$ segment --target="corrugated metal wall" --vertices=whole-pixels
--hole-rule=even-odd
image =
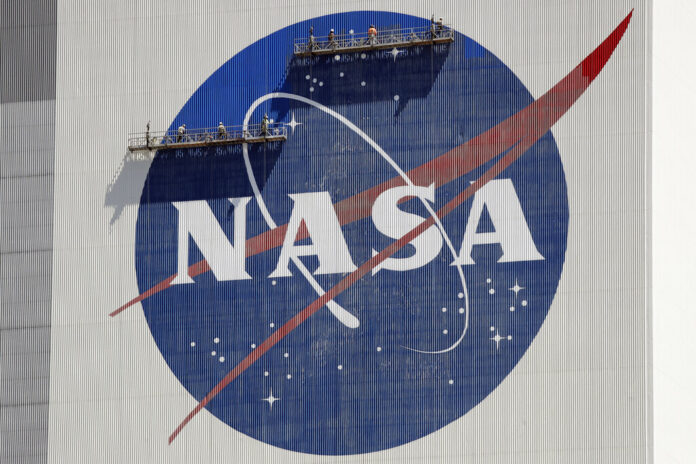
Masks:
[[[50,1],[4,1],[0,9],[0,462],[46,462],[48,434],[52,264],[55,108],[56,2]]]
[[[2,462],[463,462],[650,462],[649,281],[648,237],[649,205],[648,91],[649,77],[650,12],[648,0],[597,2],[539,0],[514,4],[505,1],[447,2],[322,2],[309,0],[288,2],[208,3],[120,1],[28,4],[9,0],[2,3],[0,159],[0,287],[2,306],[0,316],[0,422]],[[250,438],[203,410],[172,445],[166,444],[170,432],[196,404],[161,354],[139,304],[113,319],[107,315],[140,292],[144,276],[136,272],[137,257],[157,258],[157,252],[137,250],[138,220],[138,208],[151,161],[124,157],[128,132],[142,131],[148,119],[156,130],[178,125],[181,111],[198,88],[228,60],[254,42],[292,24],[318,16],[344,11],[385,10],[428,18],[442,15],[456,30],[480,43],[513,71],[535,99],[541,96],[592,51],[634,7],[634,14],[627,33],[601,75],[552,130],[568,189],[568,241],[560,282],[546,319],[518,365],[480,404],[446,427],[402,446],[367,455],[338,458],[289,452]],[[236,89],[241,99],[259,84],[268,93],[278,85],[272,63],[258,81]],[[452,99],[437,101],[446,113],[465,112]],[[405,130],[438,130],[439,121],[432,119]],[[171,178],[169,193],[185,192],[188,185]],[[502,105],[512,96],[491,94],[489,102]],[[205,121],[210,106],[192,108]],[[378,131],[365,114],[359,126]]]

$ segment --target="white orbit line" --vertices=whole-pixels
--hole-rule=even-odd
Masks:
[[[248,147],[247,143],[242,143],[245,166],[249,180],[253,190],[255,198],[266,223],[272,230],[278,227],[270,214],[261,195],[251,167],[248,152]],[[346,310],[335,301],[331,300],[325,304],[330,312],[342,323],[346,326],[353,329],[359,327],[360,323],[358,318]],[[304,265],[298,257],[292,256],[292,261],[311,286],[320,297],[325,293],[323,289]],[[250,117],[256,107],[264,101],[262,97],[254,102],[248,110],[243,123],[243,131],[247,130]]]
[[[330,115],[347,126],[380,154],[400,176],[408,186],[415,187],[409,177],[381,147],[358,127],[342,115],[321,104],[302,96],[283,92],[272,92],[256,99],[248,109],[243,122],[243,130],[247,128],[250,117],[258,106],[265,101],[276,98],[284,98],[299,101],[314,107]],[[403,348],[416,352],[426,354],[440,354],[448,352],[456,348],[462,341],[468,329],[469,309],[469,303],[468,292],[461,264],[455,264],[461,281],[465,303],[465,326],[459,338],[450,346],[443,350],[431,351],[420,350],[404,346]],[[257,185],[250,163],[248,151],[248,144],[242,143],[243,155],[248,176],[258,204],[264,218],[271,229],[276,229],[276,225],[267,209]],[[455,249],[444,228],[439,218],[426,199],[419,195],[418,197],[434,220],[456,263],[457,255]],[[293,261],[300,271],[320,296],[324,294],[323,290],[299,259],[293,256]],[[345,323],[338,314],[344,312],[357,321],[355,317],[333,301],[328,302],[335,304],[339,309],[333,308],[327,303],[327,307],[341,322]]]

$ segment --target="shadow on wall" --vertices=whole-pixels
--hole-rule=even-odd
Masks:
[[[155,152],[145,152],[135,153],[127,152],[111,181],[107,186],[104,202],[104,206],[115,208],[110,221],[110,225],[114,225],[121,215],[126,205],[138,204],[140,200],[143,185],[152,162]]]
[[[439,44],[432,46],[416,46],[398,49],[369,51],[308,57],[293,57],[287,66],[284,78],[276,91],[291,93],[304,96],[333,108],[348,105],[396,100],[398,104],[393,117],[397,117],[412,98],[427,98],[450,52],[451,44]],[[283,120],[287,108],[282,106],[286,102],[282,101],[273,104],[272,109],[279,112],[278,120]]]
[[[389,50],[382,50],[310,57],[292,57],[276,91],[301,95],[342,112],[341,107],[378,102],[397,102],[394,118],[398,117],[411,99],[427,98],[450,52],[450,43]],[[202,147],[126,154],[120,166],[106,190],[104,206],[114,208],[110,224],[115,224],[126,206],[150,203],[253,196],[241,155],[241,144],[221,147]],[[250,163],[261,190],[282,152],[282,142],[249,144]],[[278,120],[283,120],[291,109],[303,103],[281,99],[271,101],[271,109],[278,114]]]
[[[255,195],[248,180],[243,160],[241,144],[226,146],[163,150],[126,154],[120,167],[109,184],[105,195],[104,206],[115,208],[109,224],[113,225],[119,219],[125,207],[131,205],[214,199],[250,196]],[[252,169],[261,190],[282,150],[282,142],[249,144],[249,156]]]

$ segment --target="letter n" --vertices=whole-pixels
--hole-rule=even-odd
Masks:
[[[250,275],[245,271],[246,239],[246,206],[252,197],[228,198],[234,207],[234,246],[231,244],[206,200],[171,203],[178,211],[178,244],[177,275],[171,284],[175,285],[195,282],[188,273],[189,261],[189,236],[195,242],[209,266],[215,278],[219,281],[251,279]]]

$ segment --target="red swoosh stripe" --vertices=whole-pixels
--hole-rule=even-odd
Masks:
[[[416,169],[433,163],[440,169],[444,167],[458,172],[462,169],[454,163],[455,155],[447,156],[458,150],[464,151],[470,164],[481,164],[490,158],[491,151],[498,150],[496,155],[511,147],[513,148],[499,160],[473,183],[435,213],[441,218],[454,210],[488,182],[502,172],[522,155],[548,131],[551,127],[577,100],[601,71],[618,45],[630,22],[633,10],[604,41],[573,70],[542,97],[499,125],[471,141]],[[209,392],[187,416],[168,438],[170,444],[197,413],[205,407],[214,397],[276,344],[331,300],[358,281],[376,266],[395,253],[434,224],[435,219],[431,216],[398,240],[362,265],[293,317],[250,353],[238,364]],[[375,188],[352,197],[360,197]],[[507,130],[494,130],[502,126]],[[513,119],[517,124],[508,124]]]
[[[572,72],[545,95],[524,109],[485,132],[465,143],[430,161],[407,172],[408,176],[415,185],[428,185],[435,183],[438,188],[466,174],[489,161],[511,147],[536,127],[545,127],[547,131],[551,126],[572,104],[597,76],[611,55],[627,26],[632,14],[632,11],[608,38]],[[343,225],[365,218],[371,214],[371,208],[377,196],[386,190],[405,184],[400,175],[392,179],[339,202],[334,205],[339,222]],[[248,239],[246,245],[246,256],[250,257],[282,245],[287,225],[282,225],[276,228]],[[176,273],[110,313],[112,317],[153,295],[170,287]],[[209,264],[204,259],[189,267],[189,276],[194,277],[210,270]],[[300,240],[307,237],[307,233],[303,226],[295,240]]]

